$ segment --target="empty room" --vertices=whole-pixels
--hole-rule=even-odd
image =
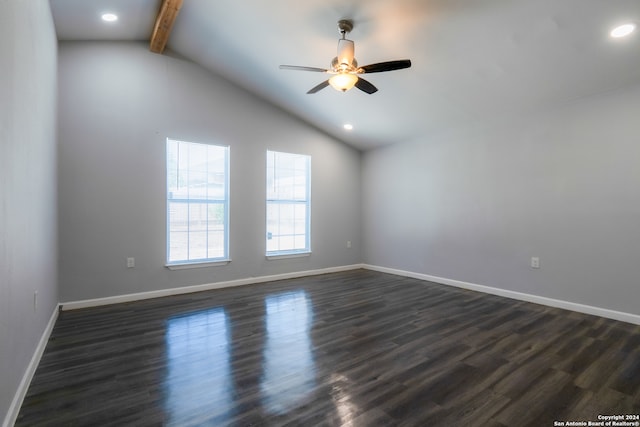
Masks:
[[[640,426],[640,27],[639,0],[311,0],[307,1],[111,0],[1,0],[0,9],[0,422],[5,426]]]

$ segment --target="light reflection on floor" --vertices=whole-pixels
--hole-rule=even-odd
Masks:
[[[168,320],[166,335],[168,370],[165,380],[167,425],[195,425],[227,420],[233,417],[233,412],[238,403],[234,401],[243,390],[233,390],[238,379],[233,377],[232,356],[233,314],[221,307],[177,316]],[[310,334],[313,321],[312,305],[304,290],[267,296],[264,301],[264,325],[265,337],[261,363],[256,366],[256,381],[259,377],[260,404],[267,414],[282,415],[299,406],[316,386],[315,370],[311,338]],[[200,414],[205,419],[195,419],[193,414]]]
[[[192,419],[193,414],[206,414],[208,418],[219,416],[226,418],[226,414],[232,407],[232,386],[230,372],[230,344],[227,315],[223,307],[172,318],[168,322],[166,335],[168,366],[168,371],[165,383],[167,401],[165,406],[168,417],[168,425],[197,425],[199,420]],[[203,406],[207,411],[202,411]]]
[[[332,399],[336,408],[337,415],[339,419],[341,427],[352,427],[356,425],[354,419],[357,412],[357,406],[352,401],[351,396],[348,391],[351,383],[347,377],[339,373],[331,374],[330,382],[332,386]]]
[[[275,414],[284,414],[306,399],[315,386],[315,373],[310,334],[313,318],[311,305],[305,292],[300,291],[267,297],[265,301],[267,337],[264,352],[264,370],[261,386],[263,405],[268,412]]]

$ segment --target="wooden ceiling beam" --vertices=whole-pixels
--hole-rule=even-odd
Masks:
[[[164,50],[169,38],[173,25],[184,0],[163,0],[161,7],[156,20],[150,42],[150,49],[152,52],[161,54]]]

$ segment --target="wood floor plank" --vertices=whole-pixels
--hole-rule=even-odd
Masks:
[[[16,426],[367,426],[551,426],[555,420],[596,420],[599,414],[640,414],[640,326],[367,270],[343,272],[60,313],[17,420]]]

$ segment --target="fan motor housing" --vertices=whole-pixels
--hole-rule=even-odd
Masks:
[[[343,35],[352,31],[354,26],[353,21],[348,19],[338,20],[338,28],[341,35]]]
[[[356,71],[358,67],[358,64],[356,59],[354,57],[350,64],[343,69],[343,67],[341,67],[341,63],[338,57],[334,57],[331,63],[331,69],[336,72],[341,71]]]

